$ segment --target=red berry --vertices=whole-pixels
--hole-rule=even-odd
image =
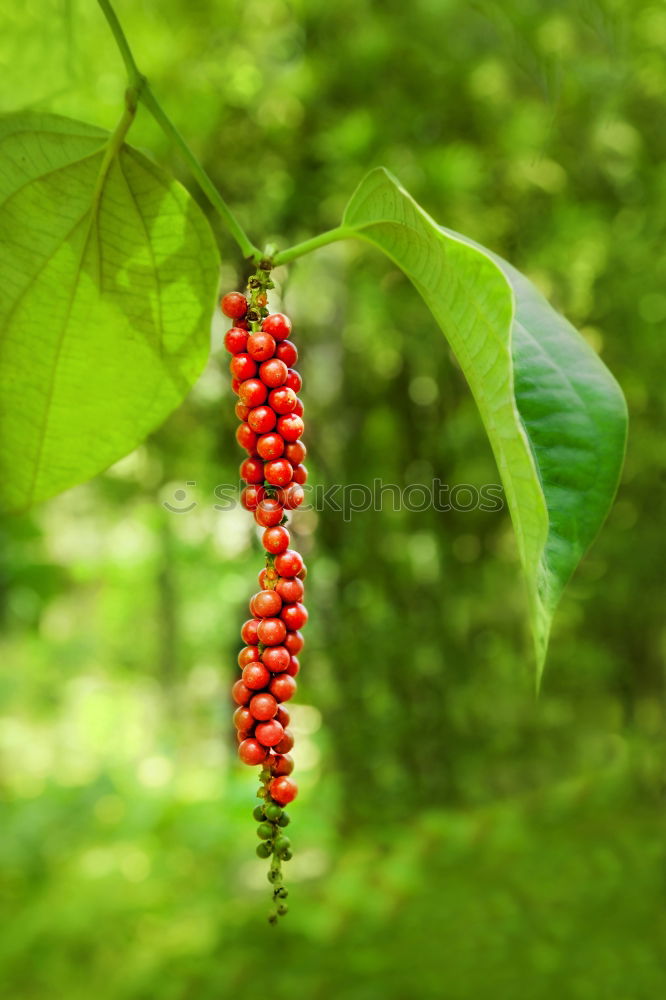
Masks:
[[[254,765],[262,763],[265,759],[267,755],[266,747],[259,742],[256,738],[249,738],[242,741],[238,748],[238,753],[241,760],[248,765]]]
[[[231,388],[234,393],[238,395],[242,384],[241,380],[236,378],[232,378],[231,384]]]
[[[284,754],[277,752],[270,759],[270,766],[271,774],[275,777],[283,777],[291,774],[294,768],[294,763],[293,759],[288,753]],[[282,746],[283,740],[272,749],[277,750],[277,746]]]
[[[304,423],[302,418],[292,413],[290,413],[279,417],[277,424],[278,433],[288,442],[294,442],[303,434],[304,428]]]
[[[300,465],[295,467],[293,473],[294,482],[300,486],[304,485],[307,480],[308,476],[308,471],[305,465]]]
[[[277,711],[275,718],[286,730],[290,722],[290,717],[289,712],[285,709],[283,705],[279,705]]]
[[[287,578],[285,579],[279,579],[275,587],[275,591],[285,603],[290,604],[298,602],[302,600],[304,593],[304,584],[297,578]]]
[[[286,510],[293,510],[299,507],[303,503],[305,496],[304,490],[300,484],[294,480],[285,487],[279,489],[278,494],[279,501]],[[298,469],[304,467],[294,467],[293,474],[295,477]]]
[[[293,472],[293,468],[289,462],[284,458],[281,458],[266,462],[263,468],[263,474],[266,481],[272,485],[279,486],[284,486],[292,480]]]
[[[228,317],[234,319],[239,319],[245,316],[248,308],[248,304],[244,295],[239,292],[236,291],[225,294],[221,300],[221,308],[223,313]]]
[[[259,653],[258,646],[254,645],[245,645],[238,655],[238,664],[242,669],[249,663],[259,660]]]
[[[276,424],[277,418],[273,409],[269,406],[261,406],[251,409],[247,419],[250,426],[256,433],[263,434],[273,430]]]
[[[280,577],[296,577],[304,567],[303,559],[297,551],[289,549],[276,557],[275,564],[275,568]]]
[[[285,456],[291,463],[294,467],[299,465],[305,460],[307,453],[306,446],[299,440],[294,442],[290,442],[285,445]]]
[[[249,702],[252,696],[253,692],[244,684],[242,680],[237,680],[232,687],[232,698],[239,706],[246,706]]]
[[[300,398],[297,398],[297,403],[292,412],[297,416],[303,417],[304,411],[304,406]]]
[[[288,754],[294,745],[294,738],[293,733],[285,728],[284,738],[275,747],[275,752],[281,754]]]
[[[257,451],[263,460],[273,460],[280,457],[283,453],[285,444],[283,438],[278,434],[273,431],[259,437],[256,444]]]
[[[289,369],[285,383],[287,387],[292,389],[297,395],[302,387],[302,379],[299,373],[292,369]]]
[[[239,472],[241,479],[250,484],[262,484],[264,480],[264,464],[260,459],[254,458],[248,458],[241,464]]]
[[[279,804],[284,806],[288,804],[296,798],[298,792],[298,788],[294,781],[284,775],[273,779],[270,784],[269,788],[269,792],[272,798]]]
[[[287,529],[281,526],[267,528],[262,534],[262,543],[265,550],[272,554],[276,554],[286,551],[289,545],[290,537]]]
[[[256,661],[246,664],[243,669],[242,680],[246,687],[254,691],[260,691],[267,685],[270,679],[270,673],[263,663]],[[283,697],[278,700],[288,700]],[[274,697],[279,697],[274,692]]]
[[[247,342],[247,351],[256,361],[264,361],[273,357],[276,347],[276,343],[274,339],[270,334],[263,332],[251,333]]]
[[[225,335],[224,342],[226,349],[233,354],[238,354],[246,350],[248,335],[248,331],[236,326],[228,330]]]
[[[277,711],[277,702],[274,696],[266,691],[253,696],[249,704],[249,711],[254,719],[261,721],[265,721],[273,718]],[[248,711],[248,709],[241,709],[241,711]]]
[[[270,334],[277,340],[285,340],[289,335],[291,331],[291,322],[286,315],[279,313],[275,313],[266,317],[263,321],[261,329]]]
[[[283,340],[277,345],[275,354],[276,358],[284,362],[287,367],[290,368],[294,366],[298,359],[298,352],[294,343],[289,340]]]
[[[302,651],[304,644],[304,639],[300,631],[288,632],[283,642],[285,646],[292,655],[293,659]]]
[[[238,419],[242,422],[246,422],[250,412],[250,408],[242,403],[238,402],[235,406],[235,413]]]
[[[264,362],[260,365],[259,372],[259,376],[266,386],[274,388],[284,385],[287,379],[288,371],[287,367],[284,362],[276,358]]]
[[[256,434],[246,422],[239,425],[236,431],[236,439],[239,445],[249,451],[253,451],[257,447],[258,438]]]
[[[258,741],[267,747],[271,747],[279,743],[282,738],[284,733],[284,729],[274,718],[269,721],[263,722],[256,726],[255,734]]]
[[[268,403],[275,412],[279,414],[287,414],[294,410],[297,403],[297,397],[293,390],[286,387],[281,387],[270,392],[268,399]]]
[[[240,353],[235,355],[231,360],[229,367],[232,375],[242,381],[253,377],[257,372],[257,364],[248,353]]]
[[[241,637],[247,645],[257,645],[258,641],[258,627],[261,620],[252,618],[244,623],[241,629]]]
[[[261,655],[261,659],[268,670],[274,673],[280,673],[286,671],[289,665],[291,659],[291,655],[285,647],[277,645],[266,648]]]
[[[247,511],[255,511],[264,498],[264,491],[263,486],[252,484],[245,487],[241,493],[241,504]]]
[[[297,676],[300,670],[300,662],[296,656],[291,656],[289,665],[286,669],[286,671],[289,675],[293,677]],[[300,635],[300,633],[293,633],[293,635]]]
[[[263,527],[271,527],[278,525],[284,515],[283,507],[279,501],[272,498],[264,498],[255,510],[255,519],[257,523]]]
[[[269,684],[269,691],[276,699],[279,702],[287,701],[291,699],[295,693],[297,688],[296,681],[287,673],[275,674]]]
[[[270,584],[274,583],[278,579],[277,574],[273,567],[271,566],[261,570],[258,576],[258,580],[259,584],[262,589],[268,589]]]
[[[283,607],[280,615],[290,631],[296,631],[302,628],[308,622],[308,612],[304,605],[300,603],[289,604]]]
[[[266,401],[267,395],[267,390],[265,385],[259,379],[253,378],[249,378],[241,383],[238,392],[240,400],[243,404],[253,408],[262,404]]]
[[[262,590],[255,594],[250,601],[250,612],[257,618],[269,618],[276,617],[279,613],[282,606],[282,600],[275,590]]]
[[[282,644],[286,637],[287,631],[285,623],[280,618],[265,618],[260,621],[257,630],[258,640],[266,646],[276,646]]]
[[[253,727],[255,720],[251,713],[250,709],[246,707],[238,707],[233,715],[233,723],[236,729],[240,731],[247,731]]]

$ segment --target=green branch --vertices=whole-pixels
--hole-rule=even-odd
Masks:
[[[340,226],[304,241],[279,252],[273,256],[273,264],[277,266],[288,263],[297,258],[313,251],[321,247],[342,239],[349,238],[355,235],[353,231],[344,226]]]
[[[251,241],[197,158],[194,154],[153,93],[147,80],[138,67],[124,32],[112,5],[109,0],[97,0],[103,12],[111,30],[125,65],[129,88],[152,115],[169,139],[178,147],[189,166],[194,177],[212,205],[223,219],[245,258],[250,258],[256,261],[261,259],[262,253]]]

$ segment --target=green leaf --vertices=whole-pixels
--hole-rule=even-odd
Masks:
[[[206,361],[218,276],[219,256],[207,220],[185,189],[140,153],[100,129],[53,115],[27,113],[0,117],[0,485],[0,508],[18,511],[93,476],[133,449],[181,402]]]
[[[343,235],[355,236],[379,248],[404,270],[433,312],[465,374],[489,436],[507,498],[529,594],[530,622],[536,649],[537,685],[544,665],[552,616],[567,581],[598,531],[613,501],[623,461],[627,421],[626,406],[620,387],[592,349],[565,319],[557,314],[526,278],[496,255],[465,237],[438,226],[384,168],[370,172],[355,192],[344,214]]]

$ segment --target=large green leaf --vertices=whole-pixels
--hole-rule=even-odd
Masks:
[[[543,668],[553,612],[570,575],[601,526],[614,497],[623,461],[627,419],[625,401],[619,386],[591,348],[565,319],[557,314],[525,277],[496,255],[463,236],[438,226],[385,169],[372,171],[356,190],[345,212],[342,231],[379,247],[406,272],[429,306],[453,350],[470,385],[495,454],[516,533],[519,554],[528,585],[531,625],[536,647],[537,682]]]
[[[21,509],[91,477],[130,451],[180,403],[206,361],[219,269],[217,251],[208,222],[186,191],[163,171],[127,144],[116,150],[107,132],[53,115],[19,114],[0,118],[0,506],[7,511]]]

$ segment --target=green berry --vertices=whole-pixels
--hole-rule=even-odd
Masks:
[[[283,904],[279,904],[277,908],[277,913],[281,916],[285,916],[288,912],[288,907],[286,904],[282,903]]]
[[[293,856],[293,852],[289,849],[285,851],[284,851],[282,855],[281,856],[282,860],[287,861],[291,860]]]
[[[278,856],[282,856],[284,852],[290,849],[291,845],[290,839],[284,836],[279,836],[275,841],[274,847],[275,851]]]
[[[253,818],[260,824],[265,818],[264,814],[264,810],[262,806],[257,806],[253,811]]]
[[[278,825],[281,827],[285,827],[289,825],[290,821],[290,817],[287,813],[283,811],[278,821]]]
[[[257,846],[256,850],[256,854],[261,858],[268,858],[272,853],[272,846],[268,842],[264,841]]]
[[[275,913],[271,913],[268,917],[268,920],[269,924],[276,924],[277,922],[277,916]]]
[[[284,887],[280,887],[275,889],[274,894],[275,897],[283,898],[283,899],[288,897],[288,890]]]
[[[267,874],[268,881],[274,884],[281,881],[282,876],[280,871],[278,870],[271,869]]]
[[[267,819],[273,822],[278,822],[283,814],[283,811],[281,807],[275,803],[271,803],[265,806],[265,815]]]
[[[265,840],[272,838],[273,834],[273,829],[272,824],[266,822],[261,822],[257,828],[257,834],[260,839]]]

